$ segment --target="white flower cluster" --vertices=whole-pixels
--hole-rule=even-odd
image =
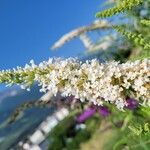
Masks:
[[[10,70],[6,71],[0,71],[0,82],[2,83],[15,84],[13,83],[21,84],[28,86],[34,82],[38,82],[41,87],[41,91],[45,92],[50,90],[55,96],[59,90],[63,96],[68,96],[72,95],[76,98],[81,100],[82,102],[87,101],[91,102],[98,105],[102,105],[105,102],[114,103],[119,109],[123,109],[126,104],[126,97],[129,96],[135,98],[144,104],[150,104],[150,60],[148,59],[142,60],[138,60],[134,62],[129,61],[125,63],[121,64],[118,62],[113,61],[111,62],[101,63],[100,64],[98,60],[94,59],[90,61],[86,61],[85,63],[73,58],[70,58],[65,60],[59,59],[49,59],[49,61],[45,61],[36,66],[32,60],[30,65],[26,65],[25,68],[19,68],[15,70],[11,71]]]

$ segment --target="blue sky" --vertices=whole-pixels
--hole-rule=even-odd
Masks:
[[[56,56],[66,57],[73,56],[79,53],[83,50],[82,44],[77,40],[75,40],[70,43],[66,45],[62,48],[54,52],[50,51],[50,46],[58,39],[64,34],[71,30],[75,28],[83,25],[90,24],[95,18],[95,13],[100,9],[101,0],[0,0],[0,69],[12,68],[18,65],[23,66],[33,58],[37,63],[50,57]]]
[[[32,59],[33,59],[38,63],[50,57],[65,57],[74,56],[82,52],[83,48],[84,49],[81,43],[78,39],[72,41],[56,51],[50,51],[50,46],[56,41],[64,34],[75,28],[83,25],[90,24],[95,18],[95,14],[100,8],[101,3],[102,5],[102,0],[0,0],[0,70],[5,69],[10,69],[17,66],[23,66],[27,63]],[[0,91],[5,87],[0,85]]]

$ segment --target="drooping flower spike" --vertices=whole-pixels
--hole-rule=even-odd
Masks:
[[[99,63],[99,61],[95,59],[90,61],[82,62],[77,59],[71,58],[65,60],[59,59],[49,59],[49,61],[45,61],[37,65],[32,61],[30,65],[26,65],[25,68],[18,67],[17,69],[2,71],[0,73],[0,83],[5,83],[9,85],[17,84],[21,84],[21,88],[29,88],[34,82],[38,82],[42,92],[51,91],[54,96],[59,92],[61,92],[62,96],[66,97],[72,95],[76,98],[81,100],[81,102],[86,101],[90,103],[93,103],[97,105],[102,105],[105,101],[116,105],[120,110],[127,106],[126,97],[130,97],[130,93],[133,98],[138,100],[139,102],[150,106],[150,60],[148,59],[142,60],[138,60],[133,62],[129,61],[125,63],[121,64],[118,62],[113,61],[104,63]]]

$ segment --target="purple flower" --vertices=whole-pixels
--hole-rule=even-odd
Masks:
[[[85,121],[89,118],[93,116],[96,112],[96,107],[90,107],[87,109],[77,118],[77,122],[81,123]]]
[[[127,101],[127,106],[126,107],[131,110],[133,110],[137,108],[138,107],[138,103],[135,99],[131,98],[127,98],[126,103]]]
[[[104,106],[100,106],[99,109],[99,113],[104,117],[108,117],[110,113],[110,109],[109,111],[108,107]]]

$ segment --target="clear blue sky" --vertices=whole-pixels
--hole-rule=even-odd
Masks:
[[[0,69],[5,69],[14,67],[18,65],[21,66],[33,59],[38,63],[43,60],[49,57],[58,56],[66,57],[73,56],[79,53],[83,49],[82,45],[79,40],[75,40],[69,44],[66,45],[62,48],[54,52],[50,51],[50,47],[57,39],[67,32],[75,28],[83,25],[90,24],[95,18],[95,13],[99,10],[102,0],[0,0]]]

